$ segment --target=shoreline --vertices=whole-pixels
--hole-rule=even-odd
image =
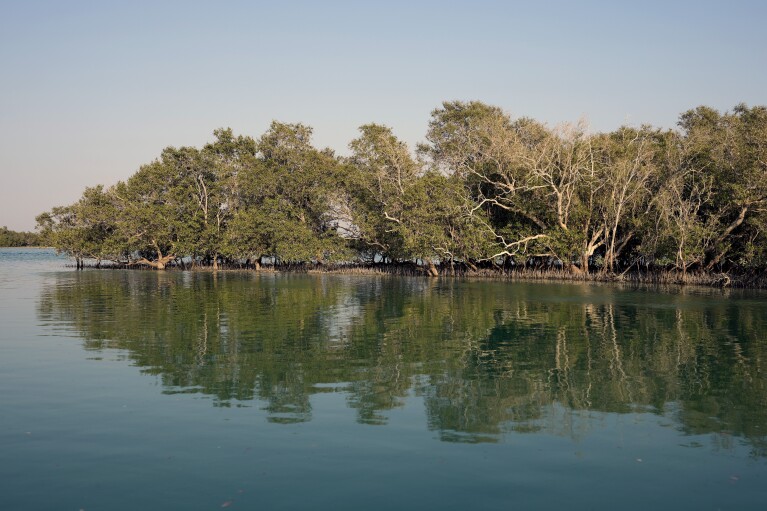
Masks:
[[[512,269],[476,269],[440,268],[437,276],[429,275],[426,267],[405,264],[401,265],[321,265],[317,266],[298,265],[263,266],[258,269],[250,267],[222,267],[215,269],[211,266],[197,266],[186,268],[170,266],[161,271],[147,266],[104,264],[99,265],[87,264],[81,269],[98,270],[126,270],[183,272],[272,274],[281,273],[290,274],[384,276],[409,277],[435,279],[446,278],[509,281],[578,283],[606,283],[652,285],[692,286],[716,289],[734,288],[739,289],[767,289],[767,273],[763,272],[755,275],[704,272],[680,274],[674,271],[663,270],[639,272],[635,271],[618,274],[607,274],[596,271],[589,273],[574,273],[566,270],[522,268]],[[76,268],[71,264],[67,264],[67,268]]]

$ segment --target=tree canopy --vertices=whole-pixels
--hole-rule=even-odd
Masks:
[[[609,276],[630,270],[664,269],[678,272],[715,271],[759,272],[767,265],[767,107],[738,105],[726,113],[703,106],[681,113],[678,130],[623,126],[611,133],[591,133],[583,122],[550,127],[529,118],[513,118],[500,108],[477,101],[451,101],[432,111],[425,142],[413,152],[388,127],[372,123],[360,127],[358,137],[349,143],[349,157],[313,146],[310,126],[275,122],[258,139],[234,134],[229,128],[214,131],[214,141],[202,147],[169,148],[122,183],[87,188],[77,203],[54,208],[38,217],[38,227],[46,242],[81,261],[87,259],[158,268],[193,265],[261,267],[262,262],[296,265],[336,263],[417,264],[432,276],[455,268],[548,266],[575,274],[598,273]]]

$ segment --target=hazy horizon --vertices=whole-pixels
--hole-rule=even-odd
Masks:
[[[767,103],[767,35],[762,26],[767,7],[763,2],[647,2],[629,5],[609,2],[549,2],[539,5],[517,2],[408,2],[366,3],[346,1],[265,3],[255,2],[134,2],[118,5],[79,1],[66,2],[3,2],[0,20],[0,113],[0,170],[4,182],[0,194],[0,225],[15,230],[32,230],[36,214],[77,200],[85,187],[125,180],[142,165],[156,159],[165,146],[200,145],[212,139],[213,129],[230,126],[238,133],[259,137],[273,120],[300,122],[314,127],[314,144],[344,153],[360,125],[371,122],[385,124],[411,146],[423,139],[431,111],[446,100],[480,100],[503,108],[515,117],[528,116],[551,125],[586,117],[594,131],[610,131],[624,124],[673,128],[681,112],[702,104],[726,111],[742,101],[753,106]]]

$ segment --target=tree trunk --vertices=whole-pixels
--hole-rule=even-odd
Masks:
[[[133,264],[143,264],[149,266],[158,270],[162,270],[166,269],[166,264],[176,258],[173,254],[160,257],[157,261],[151,261],[145,258],[135,261]]]
[[[605,240],[602,237],[603,227],[594,232],[590,240],[584,243],[584,249],[581,255],[581,270],[586,274],[590,273],[589,264],[589,259],[595,252],[597,248],[603,244]]]
[[[716,240],[715,246],[721,243],[738,227],[742,224],[750,207],[745,205],[741,209],[737,217],[732,221],[721,235]],[[711,258],[705,267],[706,270],[710,270],[721,261],[725,254],[726,250],[715,252],[712,251],[708,254]]]
[[[589,272],[589,255],[589,254],[585,253],[585,252],[581,254],[581,270],[584,274],[588,274]]]
[[[634,231],[628,233],[620,242],[619,246],[614,251],[613,256],[615,265],[622,254],[623,250],[625,249],[629,242],[634,236]]]

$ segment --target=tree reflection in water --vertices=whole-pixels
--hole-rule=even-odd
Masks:
[[[40,321],[83,338],[86,350],[119,349],[144,372],[160,377],[165,393],[200,393],[212,396],[216,406],[247,406],[254,400],[262,402],[271,422],[300,422],[312,419],[312,394],[342,391],[362,424],[387,424],[387,411],[404,405],[408,396],[421,396],[429,425],[445,441],[496,441],[509,432],[545,431],[578,436],[578,414],[597,411],[619,413],[646,411],[670,416],[685,434],[713,434],[723,447],[738,441],[749,442],[754,456],[766,457],[767,387],[763,370],[767,335],[767,304],[760,293],[683,289],[621,288],[603,285],[565,285],[379,277],[176,272],[96,271],[60,274],[41,294],[38,307]]]

